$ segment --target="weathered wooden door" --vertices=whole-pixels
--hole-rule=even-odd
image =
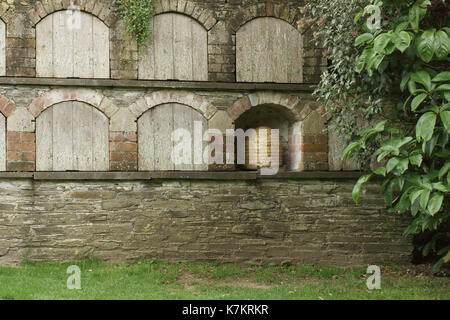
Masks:
[[[42,20],[36,27],[36,72],[38,77],[64,77],[87,78],[109,78],[110,73],[109,60],[109,28],[100,20],[94,16],[80,11],[78,17],[71,20],[67,10],[53,13]]]
[[[5,171],[6,169],[6,118],[0,112],[0,171]]]
[[[191,18],[180,14],[170,13],[159,15],[154,17],[151,22],[151,32],[149,40],[149,44],[140,60],[139,67],[139,79],[146,79],[165,80],[172,79],[183,80],[204,81],[208,81],[207,31],[197,22]]]
[[[36,119],[37,171],[109,171],[109,121],[107,117],[92,106],[79,102],[63,102],[47,109]]]
[[[303,83],[303,36],[293,26],[282,20],[269,17],[256,19],[246,24],[238,31],[236,36],[237,56],[237,82],[262,82],[285,83]]]
[[[205,144],[199,141],[201,150],[196,149],[194,131],[195,125],[202,127],[201,138],[207,129],[207,120],[197,111],[187,106],[178,104],[166,104],[151,109],[142,115],[138,122],[139,160],[139,170],[144,171],[170,171],[174,170],[181,171],[198,171],[207,170],[207,165],[199,163],[195,164],[195,156],[203,152]],[[190,136],[191,140],[183,140],[191,143],[183,146],[184,150],[191,150],[190,157],[192,161],[189,165],[184,163],[176,164],[172,158],[172,152],[175,146],[179,145],[179,141],[172,141],[172,133],[178,129],[184,129],[186,133]]]
[[[6,74],[6,26],[4,22],[0,19],[0,76],[5,76]]]

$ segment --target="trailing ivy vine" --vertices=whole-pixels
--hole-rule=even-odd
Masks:
[[[146,46],[148,38],[150,34],[150,27],[149,29],[150,20],[153,15],[153,6],[152,4],[153,0],[114,0],[116,5],[118,6],[120,17],[125,21],[127,29],[128,34],[134,38],[137,42],[140,47]]]

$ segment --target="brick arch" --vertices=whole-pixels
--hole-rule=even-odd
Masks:
[[[16,105],[15,102],[9,99],[3,95],[0,95],[0,113],[4,115],[7,119],[16,109]]]
[[[72,1],[74,5],[79,7],[80,11],[88,13],[93,15],[100,19],[107,27],[111,27],[118,19],[117,15],[114,12],[112,1],[106,1],[96,0],[86,1],[76,0]],[[35,7],[27,13],[34,28],[43,18],[55,12],[69,9],[71,6],[71,1],[67,0],[42,0],[36,2]]]
[[[300,13],[297,7],[291,6],[288,4],[276,4],[270,1],[262,3],[254,4],[240,9],[236,14],[229,22],[229,24],[233,32],[235,33],[245,24],[257,18],[264,17],[272,17],[280,19],[285,21],[296,28],[297,28],[296,23],[298,19],[297,19]]]
[[[150,109],[160,105],[172,103],[176,103],[188,106],[199,112],[209,121],[217,111],[217,108],[210,104],[210,102],[201,96],[185,91],[157,91],[147,94],[138,100],[129,107],[130,110],[135,117],[138,118],[144,113]]]
[[[154,14],[157,15],[165,13],[178,13],[186,15],[192,18],[198,22],[208,31],[217,23],[214,13],[212,10],[199,6],[198,4],[192,1],[186,0],[155,0],[153,6],[154,4]]]
[[[59,103],[69,101],[79,101],[91,105],[103,113],[109,119],[119,110],[111,101],[98,91],[86,89],[54,89],[40,96],[32,101],[28,108],[33,117],[37,118],[43,111],[52,106]]]
[[[312,111],[309,105],[304,106],[301,111],[297,110],[296,106],[301,102],[300,98],[294,95],[280,93],[268,92],[257,92],[245,96],[236,101],[227,111],[232,120],[234,121],[247,111],[255,107],[271,104],[283,107],[286,111],[292,117],[291,121],[301,121],[307,117]]]

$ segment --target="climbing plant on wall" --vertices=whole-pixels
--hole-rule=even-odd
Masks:
[[[392,86],[386,84],[387,74],[375,74],[371,77],[367,74],[357,73],[354,67],[354,62],[359,54],[358,49],[353,46],[355,37],[363,31],[363,26],[354,23],[353,18],[364,7],[361,0],[315,0],[308,3],[300,10],[303,18],[298,21],[298,27],[301,32],[311,32],[314,36],[313,40],[317,48],[323,48],[323,53],[329,62],[329,67],[327,72],[323,74],[320,82],[314,93],[321,103],[326,104],[328,112],[333,116],[328,126],[347,142],[356,137],[355,128],[361,128],[376,117],[382,115],[383,98],[390,94]],[[367,167],[369,163],[367,155],[371,150],[363,150],[358,155],[358,162]]]
[[[354,44],[359,56],[354,61],[355,71],[381,81],[384,77],[386,82],[398,88],[397,104],[386,111],[387,117],[373,128],[361,131],[359,137],[344,150],[344,157],[351,157],[354,151],[367,149],[375,141],[381,141],[373,155],[380,166],[370,174],[363,176],[356,185],[353,191],[354,202],[359,202],[362,186],[374,176],[381,176],[384,180],[382,186],[385,201],[390,210],[397,213],[410,213],[414,219],[404,234],[413,235],[429,231],[436,232],[431,242],[423,247],[424,256],[434,250],[441,257],[434,269],[436,271],[445,263],[450,261],[450,245],[436,246],[437,240],[448,237],[450,214],[449,198],[450,194],[450,67],[449,61],[450,45],[450,30],[448,26],[449,6],[445,0],[382,0],[371,0],[369,5],[356,15],[355,21],[363,30],[356,38]],[[367,17],[374,17],[383,22],[384,28],[380,26],[370,28]]]
[[[153,0],[114,0],[118,7],[121,18],[124,20],[127,28],[127,32],[136,40],[139,46],[145,46],[148,38],[150,34],[149,24],[151,18],[153,14],[153,6],[152,4]]]

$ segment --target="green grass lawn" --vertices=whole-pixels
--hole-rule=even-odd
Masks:
[[[139,262],[135,264],[106,264],[94,261],[74,262],[81,270],[81,290],[68,290],[66,286],[68,275],[66,271],[71,264],[62,264],[48,263],[35,265],[26,263],[20,267],[0,267],[0,299],[169,299],[240,299],[274,300],[309,299],[450,299],[450,277],[433,277],[427,270],[419,271],[414,267],[382,267],[382,290],[369,291],[366,286],[366,268],[348,268],[308,266],[288,267],[274,266],[256,267],[247,267],[232,265],[210,264],[173,264],[158,262]]]

